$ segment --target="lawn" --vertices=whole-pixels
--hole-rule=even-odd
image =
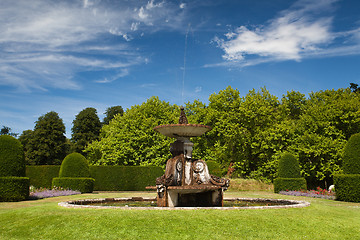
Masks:
[[[38,200],[10,203],[0,203],[0,239],[360,239],[360,203],[349,203],[330,200],[301,197],[297,197],[275,194],[270,191],[227,191],[224,197],[259,197],[303,200],[311,202],[311,206],[307,208],[242,210],[181,210],[177,211],[165,210],[133,210],[111,209],[75,209],[59,207],[58,202],[69,200],[91,198],[142,196],[147,197],[155,197],[155,192],[133,192],[97,193],[58,197]]]

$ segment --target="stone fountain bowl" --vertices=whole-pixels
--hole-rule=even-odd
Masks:
[[[167,125],[162,125],[154,127],[154,130],[168,137],[176,138],[181,137],[198,137],[211,130],[211,127],[209,126],[204,125],[200,124],[169,124]]]

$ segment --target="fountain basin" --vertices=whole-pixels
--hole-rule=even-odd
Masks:
[[[169,124],[165,125],[162,125],[152,128],[156,131],[168,137],[175,138],[183,137],[187,138],[192,137],[196,137],[200,136],[209,131],[212,129],[210,126],[208,126],[200,124]]]
[[[77,200],[73,201],[61,202],[57,205],[64,207],[71,208],[85,208],[106,209],[113,208],[117,209],[138,210],[191,210],[210,209],[225,210],[248,209],[266,209],[289,208],[298,208],[310,206],[310,202],[292,200],[276,199],[254,198],[224,198],[225,206],[223,207],[156,207],[156,198],[147,198],[136,197],[132,198],[114,198],[92,199]],[[141,203],[141,202],[145,204],[138,204],[138,206],[133,206],[134,203]],[[118,206],[114,205],[117,201],[120,205]],[[242,206],[238,206],[240,201]],[[145,203],[148,203],[152,206],[149,206]],[[110,203],[112,205],[107,205]]]

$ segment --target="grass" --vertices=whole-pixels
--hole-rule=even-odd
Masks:
[[[305,200],[312,203],[310,207],[295,209],[232,210],[186,210],[182,211],[150,210],[93,209],[75,209],[59,207],[57,203],[61,201],[92,198],[143,196],[144,197],[155,197],[155,192],[129,192],[85,194],[11,203],[0,203],[0,239],[195,239],[330,239],[360,239],[360,203],[349,203],[330,200],[280,195],[267,191],[227,191],[224,197],[260,197]]]

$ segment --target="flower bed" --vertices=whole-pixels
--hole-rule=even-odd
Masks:
[[[32,199],[38,199],[54,197],[60,196],[64,196],[80,194],[82,193],[79,191],[75,191],[67,189],[60,188],[58,187],[51,189],[43,188],[39,188],[37,189],[32,186],[30,188],[30,194],[29,198]]]
[[[325,199],[334,200],[335,198],[335,192],[331,191],[327,191],[326,189],[322,189],[319,187],[315,190],[309,190],[291,191],[280,191],[279,194],[295,196],[303,196],[308,197],[321,198]]]

